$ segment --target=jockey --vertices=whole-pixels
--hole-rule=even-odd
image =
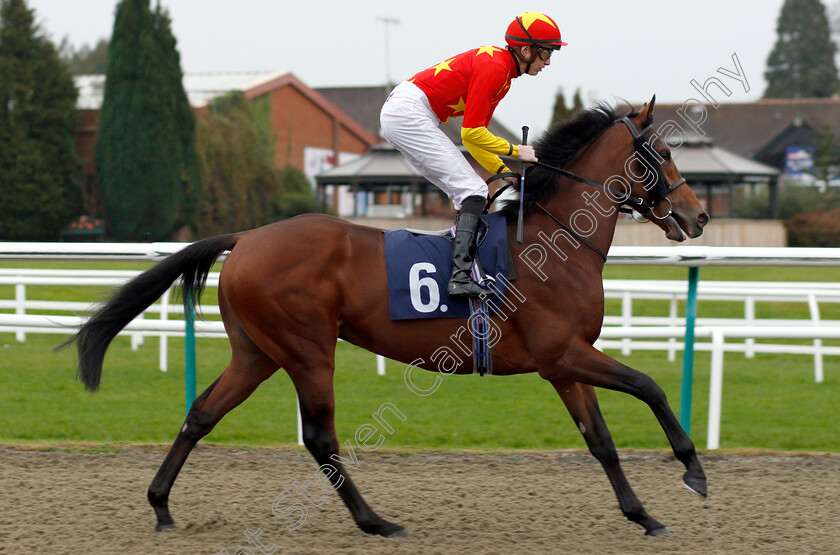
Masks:
[[[476,161],[490,173],[497,174],[510,171],[498,155],[512,156],[524,162],[537,162],[533,147],[526,145],[514,145],[490,133],[487,128],[496,107],[508,91],[512,80],[524,74],[535,76],[550,63],[552,52],[564,46],[557,24],[547,15],[536,12],[526,12],[516,17],[509,25],[505,36],[507,48],[487,46],[461,53],[425,70],[396,86],[389,96],[381,111],[380,122],[384,137],[399,150],[424,177],[444,191],[452,201],[457,212],[455,237],[452,258],[452,272],[447,291],[451,297],[478,297],[491,293],[471,279],[471,268],[476,246],[476,234],[488,194],[487,184],[475,172],[458,149],[437,126],[452,117],[463,117],[461,136],[463,144]],[[515,183],[515,178],[503,178]]]

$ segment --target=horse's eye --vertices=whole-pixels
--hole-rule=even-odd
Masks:
[[[668,162],[671,158],[671,154],[669,150],[664,150],[659,153],[662,159]]]

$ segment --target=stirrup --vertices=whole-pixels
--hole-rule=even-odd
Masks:
[[[491,290],[485,288],[481,285],[471,279],[466,282],[450,280],[447,286],[447,294],[451,297],[460,297],[477,298],[483,300],[494,294]]]

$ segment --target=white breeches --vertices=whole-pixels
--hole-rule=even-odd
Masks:
[[[404,81],[393,90],[381,111],[380,120],[383,136],[402,153],[423,177],[444,191],[453,202],[456,210],[460,209],[462,201],[470,196],[477,195],[487,198],[489,188],[467,161],[464,156],[453,143],[439,128],[440,121],[432,110],[428,100],[423,91],[411,82]]]

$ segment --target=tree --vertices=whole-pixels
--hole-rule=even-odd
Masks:
[[[290,165],[280,170],[280,194],[274,197],[271,204],[270,221],[285,219],[298,215],[317,211],[316,200],[311,184],[305,174],[297,168]]]
[[[166,11],[158,4],[155,14],[156,18],[156,36],[162,57],[162,65],[165,78],[162,83],[160,100],[169,103],[169,110],[174,117],[174,126],[173,131],[176,141],[178,162],[180,162],[180,177],[183,190],[183,199],[176,221],[176,228],[187,226],[193,223],[200,194],[200,183],[197,154],[195,149],[196,133],[196,119],[183,85],[183,73],[180,66],[180,57],[177,50],[177,42],[171,30],[171,19]]]
[[[302,172],[293,168],[276,169],[273,160],[276,141],[270,126],[270,107],[266,99],[247,100],[241,93],[236,92],[214,99],[210,104],[207,112],[198,119],[197,147],[203,191],[194,230],[199,237],[252,228],[302,213],[315,211],[315,199],[311,185]]]
[[[840,91],[840,81],[834,59],[837,48],[831,39],[825,7],[820,0],[785,0],[777,24],[777,41],[768,58],[765,76],[768,83],[763,98],[827,98]]]
[[[557,92],[550,125],[551,126],[568,119],[583,109],[583,105],[580,94],[580,90],[577,89],[573,98],[573,103],[571,108],[566,106],[566,100],[562,88]]]
[[[0,135],[0,206],[3,212],[0,221],[0,237],[13,240],[44,240],[57,239],[62,226],[73,216],[79,205],[80,168],[75,156],[76,111],[75,106],[77,94],[72,78],[61,61],[55,48],[34,22],[34,14],[23,0],[1,0],[0,6]]]
[[[270,131],[257,125],[257,111],[252,102],[244,98],[241,93],[231,93],[211,101],[207,112],[198,119],[197,151],[199,156],[201,179],[204,191],[199,206],[195,229],[197,235],[204,236],[251,228],[265,222],[265,212],[270,198],[279,191],[279,182],[272,163],[273,150]]]
[[[121,240],[158,240],[167,238],[178,228],[192,221],[199,188],[197,162],[194,145],[195,119],[183,88],[183,77],[168,14],[159,6],[152,13],[148,0],[122,0],[118,7],[108,55],[104,98],[100,116],[96,150],[96,163],[111,233]]]
[[[572,114],[575,114],[584,109],[579,87],[578,89],[576,89],[574,97],[573,96]]]
[[[95,45],[91,47],[86,44],[81,45],[76,51],[66,36],[59,47],[59,51],[62,58],[67,66],[69,71],[74,75],[106,74],[109,43],[107,39],[99,39]]]
[[[562,88],[560,88],[555,98],[555,102],[553,106],[552,117],[550,123],[550,127],[566,119],[571,115],[571,111],[567,106],[565,96]]]

